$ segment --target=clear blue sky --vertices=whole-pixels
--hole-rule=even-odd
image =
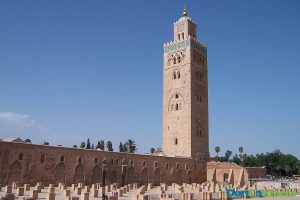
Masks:
[[[210,141],[211,154],[214,155],[214,146],[219,145],[223,154],[228,148],[236,153],[239,146],[243,146],[248,154],[271,151],[279,149],[286,153],[292,153],[300,158],[300,4],[298,0],[279,1],[275,0],[229,1],[107,1],[53,1],[15,1],[7,0],[0,3],[0,138],[16,137],[31,138],[33,143],[40,143],[44,141],[71,146],[89,138],[94,142],[101,139],[113,141],[114,147],[117,151],[119,142],[131,138],[138,144],[139,152],[148,152],[150,147],[161,147],[162,113],[162,76],[163,42],[172,40],[173,23],[181,16],[183,5],[187,4],[189,15],[198,25],[198,38],[208,44]]]

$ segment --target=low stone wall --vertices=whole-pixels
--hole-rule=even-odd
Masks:
[[[265,178],[267,174],[266,172],[266,168],[264,167],[245,167],[246,171],[247,170],[249,177],[250,178]]]
[[[150,183],[157,185],[162,182],[167,183],[201,183],[206,181],[206,161],[200,161],[190,158],[172,157],[123,153],[60,147],[22,143],[6,142],[0,141],[0,184],[6,185],[15,182],[34,184],[38,182],[49,183],[64,183],[68,185],[75,183],[83,183],[87,184],[98,183],[105,184],[118,183],[122,185],[133,183],[138,183],[144,185]]]

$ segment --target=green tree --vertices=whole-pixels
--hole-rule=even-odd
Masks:
[[[244,151],[244,148],[243,147],[239,147],[240,158],[242,158],[242,155]]]
[[[233,152],[229,150],[228,149],[225,153],[225,161],[228,162],[229,161],[231,156],[232,156]]]
[[[44,144],[45,145],[49,145],[49,142],[44,141],[43,145]]]
[[[236,153],[233,157],[232,162],[233,162],[239,165],[241,164],[241,160],[237,154]]]
[[[91,148],[90,139],[87,139],[86,148],[86,149],[90,149]]]
[[[154,154],[155,150],[156,149],[152,147],[150,150],[150,153],[153,154]]]
[[[77,148],[77,145],[73,145],[73,148]]]
[[[107,141],[106,146],[108,151],[113,151],[112,142],[111,141]]]
[[[123,144],[124,143],[120,142],[119,147],[119,152],[124,152]]]
[[[100,148],[101,150],[105,150],[105,144],[104,140],[100,140]]]
[[[85,142],[81,142],[80,147],[81,148],[83,148],[81,149],[85,148],[86,145]]]
[[[215,147],[215,151],[217,154],[217,159],[219,157],[220,147],[218,146]]]
[[[130,139],[124,144],[127,146],[127,151],[130,153],[135,153],[137,151],[137,147],[135,143],[136,142]]]
[[[29,139],[25,139],[25,141],[23,142],[27,143],[31,143],[31,140]]]

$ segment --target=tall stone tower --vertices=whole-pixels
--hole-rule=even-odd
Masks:
[[[197,25],[189,16],[185,7],[182,16],[179,20],[174,23],[174,37],[173,41],[164,44],[163,103],[163,151],[166,156],[177,156],[190,157],[201,160],[206,160],[209,156],[209,140],[208,117],[208,91],[207,68],[207,48],[205,44],[197,40]]]

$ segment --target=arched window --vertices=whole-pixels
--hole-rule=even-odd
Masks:
[[[64,161],[64,157],[63,154],[60,158],[60,161],[63,162]]]
[[[176,58],[174,56],[173,60],[173,64],[176,64]]]
[[[23,160],[23,153],[20,153],[19,156],[18,160]]]
[[[180,40],[180,34],[178,34],[178,40]]]
[[[165,164],[165,168],[168,169],[169,165],[169,163],[167,161]]]
[[[175,139],[175,145],[179,144],[178,143],[178,139],[176,137]]]
[[[178,110],[178,104],[175,105],[175,110]]]
[[[143,161],[143,167],[147,166],[146,165],[146,161]]]
[[[184,39],[184,33],[182,33],[182,39]]]
[[[179,80],[180,76],[180,71],[178,71],[177,73],[177,77]]]
[[[182,62],[181,61],[180,55],[177,59],[178,63]]]
[[[176,79],[176,72],[174,72],[173,75],[173,79]]]
[[[81,157],[78,157],[78,163],[81,163],[82,161]]]
[[[156,160],[154,163],[154,167],[158,167],[158,162]]]
[[[98,159],[96,157],[94,162],[95,162],[96,165],[98,163]]]
[[[132,159],[130,162],[131,167],[132,166],[134,165],[134,161]]]
[[[175,98],[178,98],[178,94],[177,95],[176,93]]]
[[[185,165],[185,170],[188,170],[189,167],[187,162]]]

